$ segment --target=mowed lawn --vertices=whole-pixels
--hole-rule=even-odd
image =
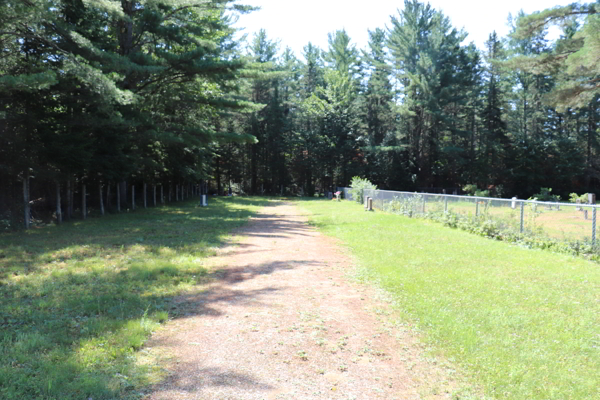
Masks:
[[[178,203],[167,206],[52,226],[16,233],[0,234],[0,400],[128,399],[141,397],[143,388],[161,378],[162,368],[144,351],[139,351],[145,341],[161,322],[181,316],[171,303],[172,296],[203,284],[212,278],[203,265],[205,258],[215,252],[215,247],[224,243],[233,229],[244,224],[266,201],[262,199],[230,198],[211,199],[208,208],[197,208],[197,200]]]
[[[413,323],[423,331],[425,337],[439,353],[458,364],[484,392],[487,398],[524,400],[529,399],[600,399],[600,265],[580,259],[539,250],[530,250],[469,234],[434,222],[378,212],[366,212],[363,207],[353,202],[301,201],[299,205],[312,213],[312,221],[326,234],[339,238],[356,258],[362,268],[392,294],[402,318]]]

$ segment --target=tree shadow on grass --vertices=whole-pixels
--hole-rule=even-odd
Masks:
[[[261,199],[213,199],[213,207],[196,208],[194,202],[89,220],[0,236],[0,399],[107,399],[137,397],[137,388],[150,384],[152,369],[138,363],[134,354],[161,321],[183,315],[171,307],[173,296],[184,290],[220,277],[210,274],[202,265],[202,260],[227,241],[228,233],[244,224],[266,202]],[[218,313],[207,303],[192,312],[199,313]],[[253,297],[257,293],[234,293],[232,298]]]

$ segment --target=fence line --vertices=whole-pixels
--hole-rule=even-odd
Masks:
[[[591,204],[548,202],[513,198],[509,199],[441,194],[417,193],[396,191],[370,190],[364,189],[363,194],[364,198],[369,197],[373,200],[373,207],[388,212],[402,214],[409,216],[427,214],[459,219],[478,218],[493,221],[495,229],[537,235],[559,240],[588,242],[596,246],[597,228],[597,212],[599,205]],[[337,189],[342,192],[345,199],[352,200],[351,188],[341,187]]]

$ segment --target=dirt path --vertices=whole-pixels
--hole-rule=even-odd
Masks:
[[[347,279],[346,274],[351,268],[351,262],[331,239],[323,236],[306,223],[306,218],[291,204],[278,202],[266,208],[239,232],[241,243],[225,247],[211,262],[220,272],[204,292],[179,299],[193,311],[189,317],[175,320],[153,337],[147,347],[171,354],[176,361],[169,367],[170,377],[148,396],[146,400],[177,399],[229,400],[234,399],[422,399],[449,398],[448,392],[456,385],[448,377],[448,370],[432,360],[425,360],[419,345],[409,331],[391,324],[385,316],[388,308],[384,302],[378,301],[375,290]]]

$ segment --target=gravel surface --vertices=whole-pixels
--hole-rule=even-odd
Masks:
[[[171,321],[148,342],[147,348],[170,355],[172,361],[167,367],[170,377],[152,390],[145,400],[174,399],[248,399],[447,399],[456,386],[449,367],[423,355],[423,348],[408,327],[394,323],[387,304],[373,287],[359,283],[346,277],[353,269],[351,260],[333,240],[322,235],[306,223],[306,219],[294,205],[283,202],[273,202],[237,233],[241,239],[219,250],[219,255],[209,261],[215,279],[197,293],[182,296],[176,301],[190,311],[186,316]]]

